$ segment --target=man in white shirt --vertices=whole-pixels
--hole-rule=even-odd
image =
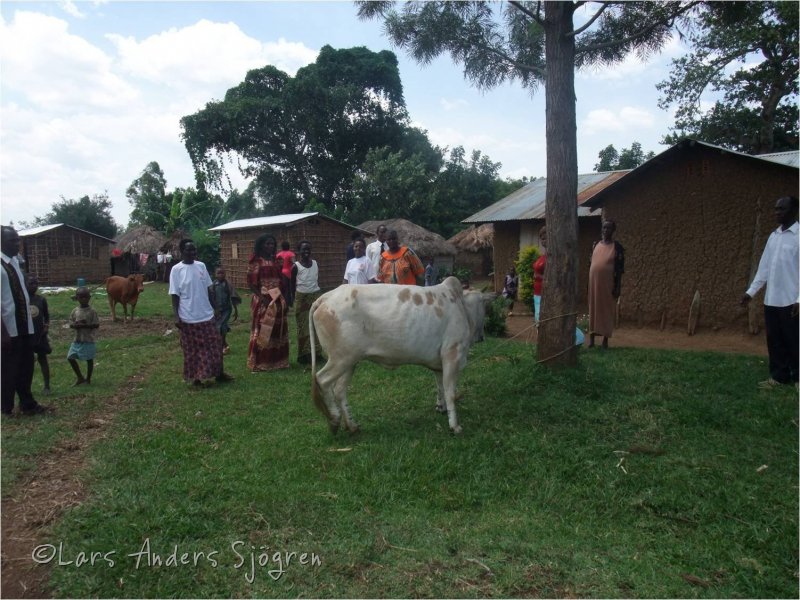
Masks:
[[[388,249],[388,247],[385,242],[387,234],[387,228],[384,224],[378,226],[376,233],[377,237],[376,241],[369,244],[366,249],[366,255],[374,267],[374,271],[377,273],[379,269],[380,260],[382,252]]]
[[[34,362],[33,339],[34,327],[30,309],[30,302],[17,256],[20,248],[20,237],[13,227],[3,226],[0,232],[0,238],[2,266],[0,270],[0,290],[2,301],[2,352],[0,356],[1,372],[1,407],[3,415],[12,415],[15,395],[19,397],[21,414],[32,415],[52,411],[51,407],[39,405],[33,397],[31,389],[34,372]]]
[[[775,214],[779,226],[769,237],[753,281],[739,303],[743,306],[747,306],[755,294],[766,284],[766,290],[764,300],[765,322],[769,359],[770,378],[758,384],[760,388],[767,389],[783,384],[798,383],[798,304],[800,297],[799,271],[800,267],[800,247],[798,243],[798,197],[786,196],[778,199],[775,206]]]

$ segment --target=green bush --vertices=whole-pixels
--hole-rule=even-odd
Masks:
[[[454,269],[452,275],[456,277],[463,283],[470,283],[472,275],[472,271],[468,268],[464,267],[459,267]]]
[[[484,326],[484,331],[487,335],[495,337],[504,337],[507,331],[506,321],[508,306],[505,298],[499,295],[487,308]]]
[[[526,246],[519,253],[515,266],[518,278],[518,300],[523,303],[526,307],[531,308],[533,300],[533,273],[532,269],[534,262],[542,255],[538,246]]]

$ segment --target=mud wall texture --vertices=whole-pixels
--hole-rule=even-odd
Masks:
[[[623,324],[687,327],[691,303],[696,291],[700,292],[701,304],[698,329],[723,329],[747,331],[748,312],[737,303],[753,277],[769,234],[777,227],[772,209],[778,197],[798,194],[798,171],[784,166],[696,146],[685,151],[632,177],[628,177],[604,200],[603,217],[617,222],[616,238],[626,249],[626,271],[622,281],[620,320]],[[761,310],[763,291],[755,298]]]

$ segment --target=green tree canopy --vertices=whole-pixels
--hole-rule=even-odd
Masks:
[[[129,218],[129,228],[148,225],[159,231],[166,231],[171,205],[171,200],[167,198],[166,187],[167,183],[163,172],[157,161],[152,161],[147,165],[138,178],[131,183],[126,192],[126,196],[133,208]]]
[[[112,239],[117,234],[117,225],[110,213],[112,205],[107,193],[93,195],[92,197],[84,196],[78,200],[69,200],[62,197],[61,201],[52,205],[52,210],[43,217],[37,217],[34,221],[34,226],[62,223]]]
[[[314,63],[300,69],[293,78],[271,65],[250,71],[243,82],[227,92],[223,101],[208,103],[204,109],[181,120],[185,144],[196,170],[210,186],[224,187],[224,159],[233,154],[242,160],[242,175],[256,177],[265,207],[271,212],[298,212],[312,200],[334,212],[346,213],[352,207],[354,175],[360,171],[370,150],[387,146],[394,152],[419,143],[419,135],[409,129],[396,56],[389,51],[373,52],[363,47],[337,50],[325,45]]]
[[[619,153],[612,144],[599,151],[598,156],[600,162],[595,165],[594,170],[598,172],[629,169],[633,169],[654,157],[655,153],[652,150],[645,155],[639,142],[633,142],[630,148],[624,148]]]
[[[672,144],[687,136],[741,151],[755,154],[798,148],[798,3],[793,1],[709,2],[687,39],[692,48],[691,54],[675,60],[669,78],[657,86],[662,93],[659,104],[662,108],[677,107],[673,132],[664,138],[664,143]],[[701,98],[706,91],[721,93],[723,97],[705,112],[701,107]]]
[[[464,66],[464,76],[481,89],[488,89],[509,81],[517,81],[533,91],[545,83],[547,168],[547,197],[546,214],[550,246],[543,302],[543,320],[539,332],[538,354],[548,365],[577,364],[577,354],[573,345],[577,308],[577,266],[578,262],[576,201],[577,193],[577,152],[574,72],[576,68],[617,63],[633,52],[643,59],[663,45],[671,36],[674,25],[698,3],[692,2],[607,2],[596,3],[554,1],[544,2],[512,1],[507,3],[438,1],[401,3],[397,10],[393,1],[357,1],[361,18],[383,19],[386,33],[394,44],[406,49],[413,58],[424,64],[445,53]],[[583,5],[593,7],[594,12],[577,28],[573,22],[575,11]]]

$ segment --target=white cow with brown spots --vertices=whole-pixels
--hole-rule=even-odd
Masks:
[[[365,285],[343,285],[323,295],[310,308],[309,321],[312,361],[312,396],[317,407],[327,417],[332,432],[337,432],[343,416],[345,425],[352,433],[359,429],[349,413],[346,392],[358,361],[367,360],[389,367],[410,364],[424,366],[435,372],[438,385],[437,409],[448,414],[449,426],[454,433],[461,433],[455,409],[456,388],[459,376],[466,363],[469,348],[473,342],[481,340],[487,297],[479,292],[463,292],[459,280],[449,276],[442,284],[430,287],[383,284]],[[316,373],[316,338],[328,358],[327,364]]]

